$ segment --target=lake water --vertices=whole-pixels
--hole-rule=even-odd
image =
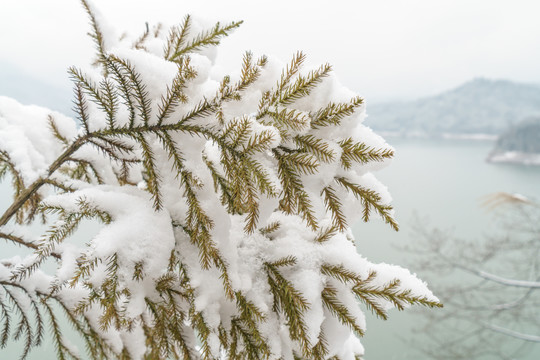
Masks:
[[[540,167],[528,167],[512,165],[489,164],[484,161],[493,144],[489,142],[481,142],[456,140],[392,139],[387,139],[396,149],[396,158],[392,164],[378,173],[377,177],[388,186],[393,196],[396,215],[402,229],[396,233],[380,221],[359,224],[353,227],[359,252],[374,262],[386,262],[405,266],[418,273],[417,269],[411,268],[406,254],[396,249],[395,245],[414,243],[414,238],[410,232],[415,212],[418,216],[428,218],[430,225],[445,228],[453,228],[456,235],[467,237],[480,236],[487,233],[492,224],[489,214],[479,206],[482,197],[500,191],[523,194],[540,199]],[[382,321],[369,315],[367,334],[362,341],[366,349],[366,360],[402,360],[423,359],[407,344],[412,337],[411,329],[418,320],[418,314],[408,311],[403,312],[391,311],[389,321]],[[56,358],[54,350],[50,347],[33,352],[31,359],[47,360]],[[0,359],[16,359],[15,346],[0,350]],[[8,200],[6,191],[0,187],[0,210],[4,209]],[[538,351],[530,359],[540,359],[540,345]],[[5,257],[5,250],[0,250]]]
[[[385,262],[405,266],[422,278],[421,272],[411,266],[410,255],[397,249],[400,245],[415,244],[415,239],[412,226],[415,222],[415,218],[427,219],[429,226],[452,230],[456,236],[473,239],[489,233],[494,224],[489,212],[480,206],[484,196],[498,192],[518,193],[540,199],[540,167],[485,163],[485,159],[494,144],[488,141],[409,139],[396,139],[388,138],[387,141],[396,148],[396,157],[390,166],[380,171],[377,176],[389,189],[392,194],[396,215],[401,227],[400,232],[394,232],[381,221],[358,224],[353,228],[359,252],[374,262]],[[408,344],[411,339],[422,340],[410,332],[419,321],[420,314],[406,310],[405,312],[391,311],[386,322],[369,315],[366,335],[362,341],[366,349],[366,359],[379,360],[403,360],[424,359]],[[540,359],[540,344],[536,344],[536,351],[526,359]],[[436,289],[436,284],[432,284],[431,288]],[[446,311],[438,309],[430,311]]]

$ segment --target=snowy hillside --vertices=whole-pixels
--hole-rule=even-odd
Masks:
[[[540,118],[530,118],[512,127],[500,136],[493,151],[488,157],[488,161],[497,162],[520,163],[531,165],[540,165]]]
[[[368,111],[369,117],[365,124],[378,131],[393,132],[404,135],[435,136],[465,134],[485,134],[498,135],[504,132],[508,127],[517,123],[528,117],[540,115],[540,86],[517,83],[501,80],[489,80],[480,78],[471,81],[455,89],[436,96],[422,99],[411,102],[377,104],[369,106]]]

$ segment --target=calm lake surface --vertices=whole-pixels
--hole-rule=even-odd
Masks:
[[[389,189],[393,197],[393,202],[401,229],[396,233],[380,220],[358,224],[353,228],[359,252],[373,262],[385,262],[407,267],[422,279],[422,273],[411,265],[410,255],[401,251],[396,247],[415,242],[412,226],[419,217],[431,227],[449,229],[457,236],[470,239],[478,238],[492,230],[494,225],[490,213],[480,205],[484,196],[498,192],[518,193],[540,200],[540,167],[485,163],[485,159],[494,144],[489,141],[410,139],[386,138],[396,150],[396,157],[390,166],[375,174]],[[409,344],[409,340],[421,341],[418,334],[410,333],[420,319],[420,314],[408,310],[400,312],[394,310],[389,313],[389,320],[384,321],[368,315],[366,334],[362,341],[366,350],[366,360],[403,360],[424,359]],[[536,345],[536,351],[526,359],[540,359],[540,345]],[[436,284],[431,284],[432,290],[436,293]],[[445,311],[437,309],[429,311]]]
[[[411,266],[406,255],[394,246],[415,242],[411,230],[415,214],[422,218],[427,218],[430,226],[454,230],[455,234],[462,237],[474,238],[488,233],[492,224],[489,213],[480,206],[482,197],[500,191],[518,193],[540,199],[540,168],[511,165],[489,164],[484,161],[494,143],[459,140],[397,139],[388,138],[389,143],[396,148],[396,157],[392,165],[375,174],[389,189],[393,196],[396,215],[402,229],[396,233],[381,221],[376,220],[366,224],[357,224],[354,228],[358,251],[373,262],[384,262],[405,266],[422,278],[422,274]],[[391,311],[387,322],[368,315],[368,332],[362,341],[366,349],[366,360],[403,360],[422,359],[407,342],[412,339],[419,340],[418,336],[410,333],[420,315],[410,311],[401,312]],[[57,359],[54,350],[50,345],[31,353],[30,359],[49,360]],[[0,351],[0,359],[15,359],[19,348],[16,344]],[[5,209],[10,198],[4,186],[0,186],[0,210]],[[540,359],[540,345],[538,351],[530,359]],[[0,242],[0,254],[7,255],[3,250]]]

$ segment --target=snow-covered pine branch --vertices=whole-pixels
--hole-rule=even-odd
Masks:
[[[442,306],[422,281],[398,266],[372,264],[357,253],[349,225],[371,218],[373,210],[397,230],[388,192],[371,174],[393,156],[393,150],[378,136],[361,124],[366,112],[363,100],[340,85],[328,64],[307,71],[301,67],[306,56],[298,52],[288,66],[272,58],[245,53],[239,72],[217,79],[212,74],[213,60],[206,48],[214,46],[241,23],[219,24],[206,30],[190,16],[178,28],[159,25],[137,37],[115,37],[89,1],[81,1],[90,17],[97,49],[96,68],[69,70],[74,83],[76,120],[36,106],[25,106],[0,96],[0,175],[8,175],[14,186],[14,201],[0,219],[0,236],[8,242],[30,248],[31,255],[0,260],[0,345],[5,346],[10,337],[26,339],[23,355],[42,342],[45,321],[49,322],[59,358],[79,358],[79,354],[64,337],[58,311],[63,312],[86,343],[90,358],[277,359],[350,359],[364,355],[359,339],[367,327],[359,302],[386,319],[386,310],[416,304],[434,307]],[[91,220],[100,230],[80,243],[72,238],[83,220]],[[49,229],[40,237],[26,234],[23,224],[32,222],[41,217]],[[42,265],[51,258],[57,269],[48,273]]]

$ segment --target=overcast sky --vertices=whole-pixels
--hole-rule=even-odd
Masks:
[[[372,102],[399,99],[409,99],[437,94],[476,77],[512,80],[540,84],[540,1],[536,0],[459,0],[449,1],[425,0],[317,1],[273,0],[269,1],[219,0],[206,1],[164,0],[93,0],[105,17],[119,29],[143,30],[145,22],[179,23],[187,12],[215,20],[244,19],[244,24],[222,46],[219,61],[232,70],[245,50],[277,56],[287,61],[296,50],[306,51],[312,64],[330,62],[343,83]],[[33,78],[62,87],[70,87],[65,70],[70,65],[86,65],[93,52],[92,44],[85,34],[90,29],[86,16],[77,0],[0,0],[0,64],[11,64]],[[9,68],[0,65],[0,73]]]

